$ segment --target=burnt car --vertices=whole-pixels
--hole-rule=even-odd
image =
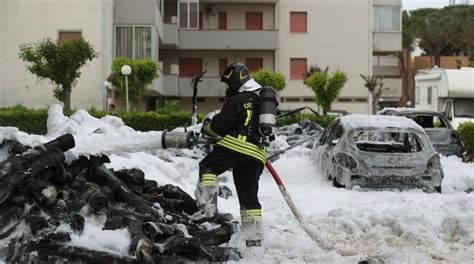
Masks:
[[[443,175],[439,154],[436,152],[423,129],[412,120],[404,117],[373,115],[347,115],[334,120],[323,132],[317,143],[313,145],[312,156],[315,161],[320,174],[332,181],[335,187],[343,187],[350,189],[356,185],[365,188],[395,188],[399,189],[412,188],[421,188],[428,192],[441,192],[441,186]]]
[[[421,110],[409,108],[385,108],[377,114],[382,115],[403,116],[413,120],[424,129],[435,149],[439,153],[445,156],[455,155],[459,157],[462,157],[464,150],[463,144],[457,131],[453,129],[449,121],[444,114],[430,110]]]

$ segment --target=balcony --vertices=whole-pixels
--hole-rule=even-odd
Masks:
[[[178,28],[177,24],[164,24],[163,27],[163,32],[164,30],[162,42],[160,46],[160,48],[169,49],[177,48],[179,42],[178,37]]]
[[[373,51],[376,52],[398,52],[402,51],[402,33],[400,32],[391,32],[377,31],[373,33]]]
[[[193,30],[179,29],[178,32],[179,46],[178,44],[179,49],[194,50],[227,50],[225,49],[234,50],[278,50],[278,30]]]
[[[180,97],[192,97],[193,91],[191,84],[192,78],[188,77],[180,77],[176,75],[164,75],[163,82],[163,96]],[[198,89],[198,97],[224,97],[225,93],[224,87],[219,78],[215,77],[205,78],[205,76],[199,84]]]

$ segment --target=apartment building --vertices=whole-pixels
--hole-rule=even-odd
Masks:
[[[287,86],[280,94],[280,109],[291,109],[306,105],[315,107],[313,93],[303,83],[303,75],[311,65],[345,70],[350,78],[333,108],[358,113],[370,113],[370,96],[358,74],[377,74],[385,76],[386,86],[391,88],[383,94],[383,103],[396,104],[401,94],[401,81],[396,53],[401,51],[401,0],[259,0],[255,1],[241,0],[75,0],[66,1],[44,0],[0,0],[1,14],[0,36],[7,44],[0,48],[0,58],[8,52],[8,59],[0,61],[0,80],[2,96],[0,107],[19,104],[35,107],[43,107],[53,102],[50,83],[37,84],[35,77],[25,71],[25,64],[18,59],[18,44],[47,37],[58,39],[63,32],[78,32],[93,44],[99,52],[99,57],[83,70],[83,74],[73,92],[72,99],[73,108],[105,107],[106,97],[112,97],[110,91],[106,95],[103,83],[109,73],[112,59],[119,56],[134,58],[152,58],[160,66],[159,77],[148,88],[140,105],[140,109],[154,109],[169,100],[179,100],[183,109],[191,109],[192,77],[206,71],[198,90],[199,112],[207,112],[221,107],[225,87],[218,81],[222,70],[229,62],[241,62],[247,64],[251,71],[266,68],[283,73],[287,78]],[[45,21],[26,26],[27,19]],[[20,31],[22,37],[3,37]],[[11,74],[9,78],[4,77],[8,69]],[[116,104],[120,105],[120,100],[115,100]],[[35,12],[39,8],[44,12]],[[9,70],[12,63],[15,67]]]
[[[38,78],[26,71],[26,65],[19,57],[19,45],[30,42],[36,42],[46,38],[61,41],[70,38],[80,36],[84,37],[93,45],[99,56],[82,69],[82,76],[78,80],[77,85],[72,91],[72,108],[87,108],[94,107],[100,109],[104,108],[104,91],[103,87],[104,81],[110,72],[112,58],[113,0],[72,0],[66,1],[44,0],[0,0],[0,107],[8,107],[18,105],[37,108],[43,108],[58,102],[53,95],[54,85],[46,80],[39,82]]]

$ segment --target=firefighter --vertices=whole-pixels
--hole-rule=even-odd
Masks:
[[[261,206],[257,197],[259,179],[262,172],[266,158],[266,148],[259,143],[258,122],[258,93],[262,87],[252,77],[246,66],[240,63],[234,63],[227,66],[220,80],[227,85],[226,94],[226,100],[220,112],[213,117],[211,121],[203,123],[203,132],[210,136],[220,138],[213,150],[199,163],[199,180],[195,193],[199,210],[191,217],[195,220],[214,218],[217,214],[218,176],[227,170],[232,169],[234,181],[240,205],[240,210],[242,225],[241,231],[247,246],[260,246],[262,237],[261,223],[262,213]]]

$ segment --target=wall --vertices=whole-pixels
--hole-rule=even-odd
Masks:
[[[216,13],[211,15],[206,15],[205,8],[209,4],[200,4],[200,9],[203,13],[203,29],[218,29],[218,12],[227,12],[227,29],[230,30],[241,29],[245,29],[245,22],[246,12],[263,12],[263,30],[273,30],[275,27],[274,23],[275,19],[274,14],[274,5],[260,5],[254,4],[250,5],[232,4],[221,5],[215,3]]]
[[[26,71],[26,65],[18,56],[20,44],[34,42],[47,38],[57,40],[59,30],[80,30],[84,38],[92,44],[98,53],[98,57],[82,68],[82,74],[72,92],[72,108],[94,108],[103,109],[104,103],[103,90],[103,83],[110,72],[112,49],[112,22],[113,0],[101,0],[93,1],[71,0],[66,1],[50,0],[0,0],[0,107],[19,105],[36,108],[43,108],[58,102],[53,96],[53,85],[48,81],[38,82],[37,77]]]
[[[372,56],[372,27],[371,16],[372,8],[370,1],[350,0],[345,1],[321,0],[308,1],[304,0],[293,0],[291,1],[281,1],[277,4],[278,14],[277,21],[279,29],[279,49],[276,53],[276,68],[286,76],[290,76],[290,58],[307,58],[308,67],[315,64],[321,67],[329,66],[331,72],[338,69],[348,72],[349,80],[341,93],[341,97],[361,97],[368,98],[368,92],[358,74],[370,74],[372,70],[371,60]],[[307,11],[307,33],[290,33],[290,11]],[[279,96],[313,96],[312,91],[303,84],[303,80],[288,80],[286,89],[281,92]],[[348,103],[339,105],[352,113],[369,113],[369,103],[364,103],[365,109],[356,103]],[[312,103],[299,103],[290,107],[308,105]],[[280,107],[289,107],[286,103],[282,103]]]
[[[206,77],[219,77],[219,58],[227,58],[228,63],[237,62],[245,63],[245,58],[254,58],[259,57],[263,58],[263,64],[264,68],[272,69],[274,68],[273,55],[273,51],[218,51],[220,50],[212,51],[194,51],[180,50],[174,51],[168,50],[166,51],[162,50],[160,54],[164,67],[164,74],[171,74],[171,65],[179,65],[179,58],[203,58],[203,70],[207,70]]]

